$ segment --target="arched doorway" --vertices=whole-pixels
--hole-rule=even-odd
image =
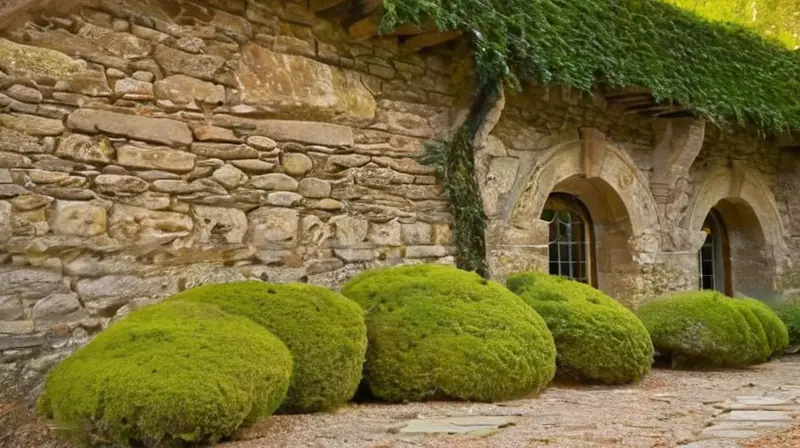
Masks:
[[[727,295],[733,295],[730,268],[730,242],[725,224],[719,211],[713,208],[703,223],[703,230],[707,237],[698,253],[699,279],[699,290],[715,290]]]
[[[712,207],[702,225],[702,229],[707,235],[706,240],[698,253],[700,289],[713,289],[730,296],[747,296],[769,301],[774,298],[775,292],[774,276],[775,268],[772,253],[766,241],[763,229],[754,209],[746,202],[740,198],[727,198],[720,201]]]

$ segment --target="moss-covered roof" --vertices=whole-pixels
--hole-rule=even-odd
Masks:
[[[557,83],[589,91],[598,80],[614,88],[637,86],[649,89],[657,101],[672,101],[700,116],[716,122],[751,123],[766,131],[777,132],[800,128],[800,56],[775,41],[765,39],[740,26],[709,21],[689,12],[656,0],[384,0],[383,31],[403,22],[419,23],[423,18],[430,18],[442,30],[462,29],[477,32],[476,47],[479,81],[532,79],[544,83]]]

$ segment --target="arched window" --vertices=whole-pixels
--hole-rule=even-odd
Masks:
[[[596,284],[593,261],[594,256],[592,223],[586,207],[575,197],[568,194],[554,193],[549,196],[542,213],[541,219],[549,223],[549,273],[571,278],[578,281],[592,285]]]
[[[699,270],[699,289],[704,290],[715,290],[727,295],[732,295],[732,286],[730,274],[730,253],[727,232],[719,212],[713,208],[703,223],[703,230],[707,236],[705,241],[698,254]]]

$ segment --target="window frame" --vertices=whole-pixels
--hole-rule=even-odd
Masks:
[[[547,221],[543,219],[545,213],[549,210],[556,212],[563,211],[567,211],[579,217],[583,223],[585,236],[585,247],[584,249],[587,279],[586,284],[596,288],[597,286],[597,271],[596,242],[594,224],[588,209],[582,201],[576,196],[568,193],[554,192],[548,196],[539,218],[548,223],[548,232],[547,247],[548,251],[547,260],[547,271],[550,272],[551,259],[550,258],[550,249],[552,244],[557,244],[552,241],[553,220]]]

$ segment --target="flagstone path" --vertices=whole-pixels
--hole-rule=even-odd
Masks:
[[[331,448],[447,447],[470,448],[497,447],[547,447],[584,448],[607,447],[661,448],[674,447],[697,448],[745,448],[753,439],[782,431],[800,422],[800,357],[794,356],[745,370],[697,372],[656,370],[640,384],[621,387],[585,387],[551,386],[540,397],[494,404],[436,403],[415,403],[400,405],[365,404],[348,406],[334,414],[275,416],[239,434],[241,440],[227,444],[224,448],[308,447]],[[800,447],[800,440],[788,435],[791,441],[769,447]]]

